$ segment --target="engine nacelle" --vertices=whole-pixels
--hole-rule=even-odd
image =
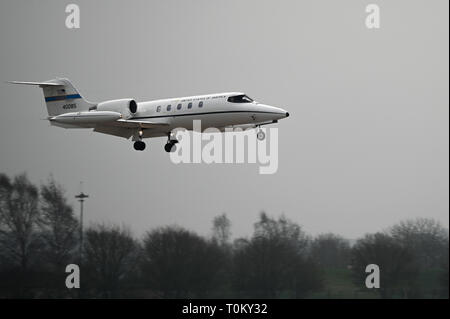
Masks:
[[[112,100],[103,102],[97,104],[96,110],[99,111],[108,111],[117,112],[121,114],[123,115],[121,116],[127,117],[137,112],[137,104],[135,100],[133,99],[120,99],[116,100]]]

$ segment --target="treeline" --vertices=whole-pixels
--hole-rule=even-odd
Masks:
[[[0,173],[0,298],[301,298],[366,297],[397,298],[448,298],[448,230],[432,219],[407,220],[379,233],[369,234],[351,244],[347,239],[335,234],[327,234],[311,237],[300,226],[284,217],[273,218],[262,212],[254,225],[253,234],[248,238],[231,239],[231,222],[224,213],[213,220],[211,236],[205,237],[180,227],[173,226],[150,229],[141,239],[136,239],[127,228],[113,225],[94,225],[84,230],[83,247],[80,247],[79,223],[61,187],[52,179],[39,187],[31,183],[24,174],[12,178]],[[368,290],[365,285],[366,274],[365,269],[368,264],[377,264],[381,271],[381,288]],[[81,289],[67,289],[65,267],[69,264],[78,264],[81,271]],[[351,296],[340,293],[344,286],[353,291]]]

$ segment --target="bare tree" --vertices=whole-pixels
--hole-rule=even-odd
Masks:
[[[381,286],[378,290],[382,298],[391,298],[396,294],[400,297],[404,297],[408,298],[413,296],[417,277],[417,269],[413,261],[413,255],[410,250],[399,243],[392,237],[384,233],[378,233],[367,235],[358,241],[352,249],[352,267],[355,284],[365,290],[365,281],[367,274],[365,270],[368,264],[377,264],[382,272],[382,277]]]
[[[225,213],[222,214],[218,216],[216,216],[213,220],[213,239],[217,241],[220,245],[224,246],[228,244],[231,236],[231,222]]]
[[[343,268],[347,267],[350,263],[350,250],[351,252],[349,241],[340,236],[331,233],[318,235],[311,243],[310,248],[310,253],[312,258],[319,264],[324,267],[331,268]]]
[[[234,241],[240,244],[235,247],[234,264],[234,287],[246,297],[266,297],[273,298],[289,292],[294,297],[302,297],[321,286],[321,275],[317,267],[306,255],[306,249],[309,239],[299,226],[283,217],[275,220],[262,213],[259,220],[255,225],[255,230],[251,240]]]
[[[176,227],[165,227],[148,232],[144,239],[144,253],[142,267],[142,271],[145,278],[151,288],[161,293],[162,297],[177,298],[187,298],[193,295],[200,296],[207,296],[210,290],[217,287],[218,274],[223,264],[224,256],[221,249],[214,242],[208,241],[192,232]]]
[[[409,220],[403,221],[392,227],[390,232],[395,240],[402,245],[408,248],[413,254],[415,260],[420,268],[424,269],[432,267],[437,268],[440,266],[443,257],[448,251],[448,244],[449,238],[448,229],[444,228],[438,221],[431,219],[423,218],[419,218],[414,220]]]
[[[446,251],[442,258],[440,266],[440,271],[438,280],[439,284],[440,294],[439,292],[439,297],[444,298],[449,298],[449,244],[447,241],[446,250]]]
[[[0,177],[0,244],[4,253],[10,260],[24,271],[28,269],[33,257],[40,247],[37,229],[37,223],[39,216],[38,202],[39,196],[38,190],[28,179],[25,174],[16,176],[12,182],[7,176],[2,174]]]
[[[54,180],[50,179],[47,184],[41,186],[41,209],[42,213],[39,222],[40,227],[42,231],[42,236],[46,245],[45,255],[50,263],[55,266],[57,271],[61,271],[62,267],[67,264],[77,243],[76,233],[79,224],[73,213],[72,207],[68,204],[61,186],[56,184]]]
[[[117,297],[121,284],[125,282],[128,276],[132,274],[136,269],[139,251],[137,242],[133,238],[128,230],[115,226],[96,225],[88,229],[85,234],[85,243],[84,252],[85,262],[83,266],[87,273],[86,285],[101,297]]]

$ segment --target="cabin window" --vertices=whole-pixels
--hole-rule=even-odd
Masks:
[[[167,107],[167,111],[170,111],[171,109],[171,105],[168,105]]]
[[[187,108],[190,109],[192,108],[192,102],[189,103]]]
[[[161,106],[157,106],[157,107],[156,111],[159,112],[161,111]]]
[[[231,96],[228,98],[228,102],[235,103],[251,103],[254,101],[251,98],[246,95],[242,94],[240,95]]]
[[[198,105],[199,108],[203,107],[203,101],[200,101]]]
[[[177,110],[180,110],[182,108],[182,104],[178,104],[177,106]]]

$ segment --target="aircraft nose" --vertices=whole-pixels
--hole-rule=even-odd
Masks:
[[[283,108],[278,107],[277,109],[281,117],[282,115],[282,118],[286,118],[290,116],[288,115],[290,115],[288,111]]]
[[[285,118],[289,117],[290,113],[289,115],[289,112],[282,108],[279,108],[281,115]]]
[[[267,105],[263,105],[264,109],[262,110],[269,112],[273,114],[272,117],[273,120],[277,120],[289,117],[289,112],[286,110],[280,107],[273,106]]]

